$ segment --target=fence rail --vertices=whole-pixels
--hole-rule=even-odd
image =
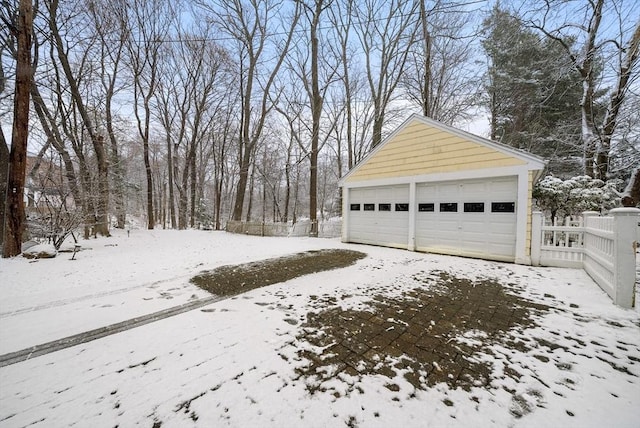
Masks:
[[[532,233],[532,259],[535,264],[546,266],[579,268],[582,267],[584,256],[583,245],[584,247],[584,231],[583,218],[581,217],[575,220],[568,217],[564,219],[556,219],[551,223],[546,222],[540,213],[534,213],[534,219]]]
[[[595,212],[586,212],[577,220],[568,218],[561,222],[547,223],[540,212],[533,213],[531,257],[534,265],[583,268],[612,299],[618,305],[629,308],[635,306],[636,262],[636,249],[640,238],[638,230],[638,221],[640,217],[640,210],[633,208],[613,209],[609,216],[600,216]]]
[[[225,228],[226,232],[260,236],[267,236],[300,237],[309,236],[311,231],[311,222],[307,221],[293,223],[273,223],[232,221],[228,221]],[[318,237],[325,238],[333,238],[341,236],[342,221],[327,221],[318,223]]]

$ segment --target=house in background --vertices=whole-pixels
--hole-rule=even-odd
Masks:
[[[47,158],[40,158],[29,155],[27,158],[27,167],[26,165],[27,176],[25,182],[24,199],[26,212],[27,216],[46,217],[50,217],[53,211],[58,211],[64,204],[68,207],[74,207],[74,202],[66,182],[63,168],[52,160]]]
[[[541,158],[451,127],[420,115],[412,115],[341,180],[343,207],[342,241],[429,252],[527,264],[531,263],[531,234],[532,188],[546,164]]]

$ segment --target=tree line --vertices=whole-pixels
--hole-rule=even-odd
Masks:
[[[477,1],[357,0],[50,0],[3,0],[0,83],[0,162],[3,218],[19,220],[26,214],[15,212],[15,201],[25,198],[11,176],[26,176],[27,187],[39,187],[43,196],[57,188],[57,204],[81,224],[84,236],[107,235],[112,224],[123,229],[131,215],[144,220],[146,228],[223,227],[227,220],[295,221],[308,217],[315,235],[319,219],[341,214],[336,181],[373,149],[398,122],[415,111],[448,124],[461,124],[482,109],[489,113],[491,138],[550,159],[550,172],[561,175],[584,174],[600,179],[627,178],[639,158],[637,68],[640,33],[637,12],[623,0],[577,3],[548,0],[534,6],[510,4],[509,8]],[[3,222],[4,255],[18,254],[16,231],[24,225]],[[22,173],[16,160],[29,147],[35,160]],[[29,119],[19,114],[18,101],[25,99],[25,86]],[[31,25],[20,19],[30,7]],[[27,82],[21,81],[25,60],[28,67]]]

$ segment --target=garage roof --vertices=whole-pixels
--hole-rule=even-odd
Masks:
[[[540,171],[544,168],[545,162],[542,158],[452,127],[418,114],[413,114],[379,145],[341,179],[340,183],[386,178],[471,170],[512,166],[520,166],[529,170]]]

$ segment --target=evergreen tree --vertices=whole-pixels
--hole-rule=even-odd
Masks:
[[[581,89],[579,77],[569,64],[564,63],[556,45],[534,33],[508,12],[496,7],[484,22],[485,34],[483,45],[489,60],[486,89],[491,118],[491,137],[516,148],[528,151],[549,160],[549,170],[554,173],[569,176],[579,173],[582,154],[580,139],[580,115],[579,104]]]

